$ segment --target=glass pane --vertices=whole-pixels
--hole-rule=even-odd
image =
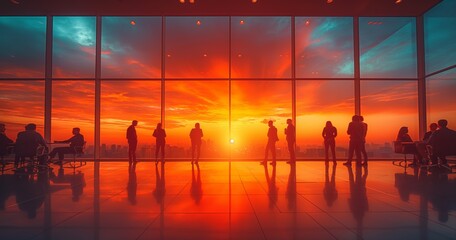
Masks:
[[[232,123],[231,138],[234,142],[232,145],[232,157],[244,159],[264,159],[265,147],[268,140],[267,136],[268,128],[268,121],[272,120],[275,127],[277,128],[279,141],[276,144],[278,159],[288,159],[288,149],[284,129],[287,127],[286,120],[292,117],[292,94],[291,90],[292,86],[291,81],[268,81],[254,80],[252,81],[232,81],[231,85],[232,89],[231,104],[232,102]]]
[[[84,157],[93,157],[94,129],[94,124],[95,100],[94,93],[95,85],[93,81],[86,81],[76,80],[74,81],[53,81],[52,92],[52,122],[51,137],[52,141],[59,140],[66,140],[72,137],[72,129],[75,127],[79,127],[84,138],[87,143]]]
[[[448,128],[456,129],[456,68],[453,69],[431,77],[427,79],[426,84],[427,90],[427,114],[428,125],[432,122],[436,122],[440,119],[448,119]]]
[[[18,132],[23,131],[26,124],[31,123],[35,123],[37,126],[37,131],[41,133],[44,138],[44,81],[6,81],[2,80],[0,83],[0,110],[1,122],[5,124],[7,129],[6,134],[9,138],[15,141]]]
[[[349,17],[296,17],[295,23],[296,27],[296,76],[299,78],[344,78],[353,77],[354,72],[353,51],[353,19]]]
[[[448,54],[456,52],[456,10],[456,1],[452,0],[447,0],[442,2],[424,15],[425,43],[426,67],[426,74],[429,74],[439,70],[456,64],[456,54]]]
[[[316,80],[310,81],[307,80],[303,81],[297,81],[296,88],[296,93],[297,97],[296,101],[297,121],[296,125],[297,131],[297,158],[309,158],[313,159],[320,158],[324,158],[324,149],[322,133],[324,127],[327,121],[331,121],[332,125],[337,128],[338,134],[336,138],[336,158],[341,159],[345,156],[348,146],[348,137],[346,134],[346,129],[351,118],[354,112],[354,85],[353,81],[343,80]]]
[[[291,28],[290,17],[232,17],[232,41],[231,58],[232,62],[231,71],[231,76],[234,78],[291,78]]]
[[[161,17],[103,17],[102,22],[102,32],[101,73],[103,78],[161,78]]]
[[[191,143],[189,135],[192,128],[195,128],[195,123],[200,123],[200,127],[203,131],[203,135],[201,147],[201,158],[228,158],[229,134],[229,98],[228,94],[229,88],[228,81],[170,81],[166,83],[166,93],[165,98],[166,106],[165,119],[165,124],[167,136],[166,141],[170,148],[166,153],[166,157],[179,158],[191,158]]]
[[[419,140],[418,115],[418,96],[417,91],[418,87],[416,81],[361,81],[361,110],[365,120],[369,127],[366,139],[366,149],[369,155],[374,158],[386,158],[397,157],[392,148],[392,141],[396,140],[397,134],[399,130],[402,126],[407,126],[411,137],[414,141]]]
[[[416,45],[416,29],[415,18],[371,17],[362,17],[359,19],[360,51],[360,72],[362,78],[415,78],[417,74]]]
[[[103,81],[101,87],[101,126],[100,130],[101,138],[101,152],[100,157],[105,158],[128,158],[128,144],[126,138],[126,130],[131,124],[133,120],[137,120],[138,124],[136,128],[138,139],[138,144],[136,154],[137,158],[151,158],[151,149],[153,141],[152,133],[156,123],[160,121],[161,117],[161,112],[160,108],[161,100],[161,81]]]
[[[0,31],[1,35],[0,40],[0,77],[9,78],[44,78],[45,51],[46,41],[45,43],[46,31],[46,17],[0,17]]]
[[[228,78],[229,64],[229,17],[166,17],[166,41],[165,45],[166,49],[166,71],[166,78]]]
[[[95,17],[54,17],[53,34],[53,77],[58,78],[93,78],[95,75],[95,58],[96,36]]]

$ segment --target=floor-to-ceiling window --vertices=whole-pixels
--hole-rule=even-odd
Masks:
[[[312,159],[324,157],[321,132],[326,121],[332,121],[339,131],[337,141],[339,158],[345,157],[348,139],[346,128],[359,103],[361,113],[369,125],[368,150],[372,158],[391,158],[390,144],[400,126],[408,126],[414,139],[419,138],[416,20],[411,17],[362,17],[355,19],[351,17],[253,16],[153,16],[131,17],[101,16],[101,29],[96,29],[96,16],[54,16],[52,22],[52,50],[52,68],[45,67],[46,41],[46,17],[0,17],[0,26],[2,30],[0,60],[2,119],[9,127],[7,133],[14,137],[28,122],[36,122],[40,132],[44,127],[45,88],[51,86],[51,141],[65,139],[71,136],[71,128],[80,127],[87,140],[88,149],[100,148],[101,158],[126,158],[125,130],[133,120],[138,120],[139,158],[152,158],[154,140],[151,135],[157,123],[162,121],[168,133],[167,150],[170,158],[190,158],[189,132],[196,122],[200,123],[204,131],[203,158],[227,158],[254,159],[263,158],[266,140],[267,121],[272,120],[279,131],[278,158],[288,158],[284,130],[287,118],[293,118],[297,127],[297,158]],[[450,26],[455,18],[453,13],[445,12],[453,3],[445,1],[424,16],[426,61],[428,122],[447,117],[451,125],[455,101],[450,92],[454,87],[454,60],[452,54],[441,54],[453,50],[454,31]],[[100,77],[101,85],[100,96],[96,96],[96,44],[101,45]],[[94,133],[96,113],[94,105],[96,97],[100,97],[100,136]],[[46,85],[44,79],[46,68],[51,74],[52,85]],[[359,67],[355,60],[354,50],[359,48]],[[101,43],[96,42],[97,31],[101,34]],[[99,138],[101,146],[94,146],[95,138]]]
[[[456,55],[453,53],[456,52],[456,29],[454,26],[456,23],[456,1],[444,1],[427,12],[424,16],[424,28],[425,34],[424,38],[425,48],[426,91],[427,95],[426,99],[427,107],[427,119],[428,125],[432,122],[436,122],[440,119],[447,119],[449,123],[449,128],[456,129],[456,96],[454,93],[456,89]]]

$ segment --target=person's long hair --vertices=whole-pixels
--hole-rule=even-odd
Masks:
[[[400,137],[403,136],[403,135],[408,133],[408,127],[403,126],[403,127],[400,128],[396,139],[398,140],[402,138]]]

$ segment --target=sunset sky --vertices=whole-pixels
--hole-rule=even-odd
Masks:
[[[291,17],[166,17],[163,58],[162,54],[162,17],[102,17],[101,78],[101,143],[125,145],[125,131],[133,119],[139,120],[138,131],[140,144],[153,144],[152,131],[161,119],[161,88],[164,87],[164,124],[168,135],[167,140],[170,145],[189,147],[189,131],[198,121],[204,130],[204,139],[217,148],[227,148],[229,139],[234,139],[234,155],[243,156],[246,148],[263,148],[266,142],[267,120],[273,120],[279,131],[279,147],[286,147],[284,132],[286,119],[292,117],[292,64]],[[295,17],[295,34],[296,122],[298,133],[298,146],[322,146],[321,130],[328,119],[339,129],[338,144],[347,145],[346,128],[355,110],[354,85],[353,42],[353,19],[348,17]],[[418,139],[418,83],[409,80],[417,77],[415,23],[413,18],[362,18],[360,20],[360,77],[372,80],[361,80],[361,111],[369,125],[368,142],[378,144],[393,141],[400,126],[408,126],[413,139]],[[54,17],[53,42],[53,75],[52,98],[52,140],[67,139],[71,134],[71,128],[80,127],[89,144],[94,143],[95,59],[95,17]],[[7,124],[7,134],[11,139],[29,122],[36,122],[43,133],[44,116],[44,68],[46,17],[0,17],[0,75],[1,79],[0,94],[0,121]],[[428,87],[428,121],[435,121],[442,116],[449,119],[450,127],[456,124],[456,101],[452,93],[456,88],[454,71],[442,76],[434,76],[435,80]],[[455,19],[448,22],[427,20],[426,27],[432,30],[432,24],[455,24]],[[456,37],[454,31],[434,41]],[[165,68],[162,74],[162,60]]]

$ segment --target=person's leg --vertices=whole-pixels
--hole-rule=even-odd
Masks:
[[[165,143],[162,143],[161,146],[161,161],[164,162],[165,158]]]
[[[334,163],[336,163],[335,148],[335,142],[331,142],[330,146],[333,162]]]
[[[329,144],[326,140],[324,143],[325,151],[325,162],[328,162],[329,160]]]
[[[291,163],[295,163],[295,154],[294,143],[292,142],[288,142],[288,148],[290,156],[290,161]]]
[[[73,154],[75,153],[74,148],[70,147],[62,147],[57,151],[59,158],[59,160],[61,163],[64,159],[64,154]]]
[[[356,163],[357,165],[361,165],[361,144],[360,142],[356,142],[354,147],[354,151],[356,156]]]
[[[367,164],[368,160],[367,153],[365,147],[365,142],[362,142],[360,146],[361,148],[361,152],[363,159],[363,164]]]
[[[196,157],[197,163],[200,157],[201,145],[201,143],[198,143],[196,147],[197,156]]]
[[[157,163],[158,161],[158,154],[160,149],[160,145],[157,143],[155,147],[155,159]]]
[[[272,157],[272,164],[275,165],[276,163],[276,150],[275,143],[274,141],[271,145]]]
[[[348,154],[348,158],[346,163],[343,164],[345,165],[350,165],[352,161],[354,152],[354,142],[350,140],[349,143]]]
[[[130,166],[133,161],[133,152],[132,145],[133,144],[129,143],[128,156],[128,157],[129,162]]]

